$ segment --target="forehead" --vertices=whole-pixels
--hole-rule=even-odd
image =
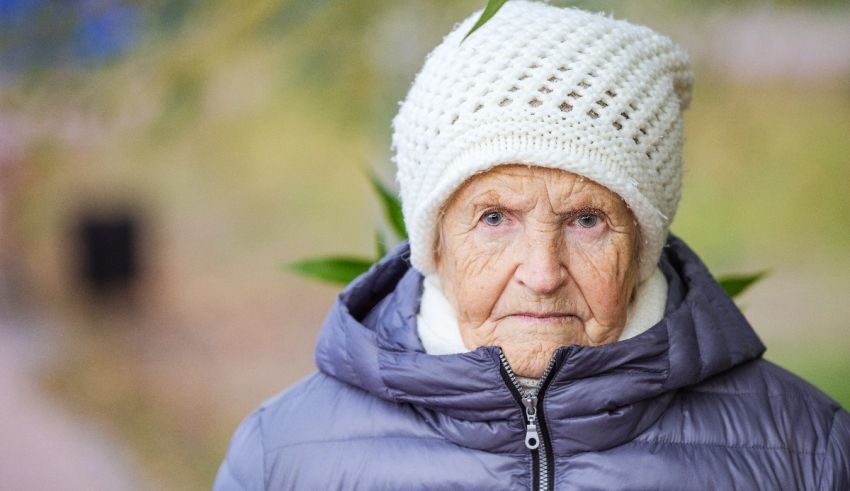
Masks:
[[[564,170],[521,164],[507,164],[492,168],[485,172],[474,175],[465,181],[449,201],[448,205],[458,200],[465,201],[482,199],[494,200],[533,198],[543,191],[549,195],[550,199],[559,200],[578,195],[589,195],[600,199],[621,201],[619,196],[594,181]]]

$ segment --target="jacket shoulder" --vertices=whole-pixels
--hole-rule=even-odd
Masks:
[[[767,360],[759,358],[737,366],[694,385],[678,390],[665,413],[647,437],[653,439],[676,441],[681,443],[715,445],[796,454],[824,454],[827,450],[834,421],[840,414],[847,415],[840,405],[814,386],[783,368]]]
[[[317,453],[342,442],[357,441],[367,444],[385,439],[424,439],[433,441],[444,439],[420,418],[412,406],[381,399],[368,392],[317,371],[267,400],[242,421],[234,434],[226,456],[217,475],[214,489],[218,491],[263,489],[271,481],[277,482],[286,478],[280,475],[288,467],[287,456]]]
[[[383,399],[355,386],[350,385],[322,372],[315,372],[268,400],[259,407],[265,451],[270,453],[285,448],[353,439],[409,438],[425,438],[438,436],[421,418],[412,406]]]
[[[832,489],[837,490],[850,489],[850,415],[845,411],[837,411],[832,426],[826,454],[820,473],[819,483],[816,489]]]
[[[686,388],[685,391],[718,393],[746,395],[764,395],[776,398],[795,398],[802,399],[808,404],[816,408],[821,408],[832,413],[840,405],[815,386],[784,368],[766,359],[759,358],[730,369],[693,386]]]
[[[265,489],[264,448],[260,414],[263,409],[258,409],[245,418],[238,426],[232,438],[225,458],[218,470],[213,487],[213,491],[257,491]]]
[[[313,388],[322,386],[322,375],[313,373],[275,395],[264,402],[240,422],[231,440],[226,456],[219,469],[213,487],[214,491],[250,491],[266,489],[266,458],[267,448],[280,445],[280,434],[275,434],[276,420],[286,420],[290,415],[298,413],[292,410],[302,400],[310,394]],[[297,420],[291,423],[297,425]]]

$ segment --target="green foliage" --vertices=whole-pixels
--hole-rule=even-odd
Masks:
[[[373,261],[366,259],[351,257],[328,257],[326,258],[318,258],[308,259],[285,265],[284,268],[302,275],[330,283],[344,285],[349,283],[361,274],[367,271],[373,263]]]
[[[750,287],[756,282],[763,278],[767,273],[765,270],[757,273],[748,275],[729,275],[716,279],[730,297],[734,298],[742,293]]]
[[[375,235],[376,251],[377,257],[380,258],[384,257],[388,252],[386,240],[383,235],[380,231],[376,231]]]
[[[479,18],[470,30],[464,37],[461,42],[491,19],[506,2],[508,0],[488,0],[488,2]]]
[[[391,192],[373,173],[369,173],[370,181],[375,191],[378,195],[381,201],[386,218],[396,235],[402,240],[407,239],[407,233],[403,218],[401,203],[398,197]]]
[[[283,265],[283,268],[301,275],[314,278],[323,281],[344,286],[369,269],[375,263],[388,253],[386,237],[379,231],[375,231],[376,258],[372,259],[344,256],[337,256],[307,259]],[[372,172],[364,170],[381,202],[385,218],[396,235],[403,240],[407,239],[407,233],[403,218],[400,199]]]

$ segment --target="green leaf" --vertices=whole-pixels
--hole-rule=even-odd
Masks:
[[[327,257],[308,259],[283,265],[283,269],[291,271],[304,276],[313,278],[335,284],[346,285],[361,274],[367,271],[373,263],[372,260],[350,257]]]
[[[373,187],[378,194],[381,200],[386,218],[396,235],[403,240],[408,238],[406,228],[404,222],[401,203],[394,193],[387,188],[380,180],[377,176],[372,173],[367,171]]]
[[[718,283],[723,287],[726,292],[730,297],[734,298],[742,293],[767,274],[767,271],[762,271],[757,273],[748,275],[728,275],[717,278]]]
[[[386,244],[386,240],[384,239],[383,235],[380,231],[376,231],[375,236],[377,259],[379,260],[385,256],[388,252]]]
[[[474,32],[482,26],[493,17],[506,2],[508,0],[488,0],[488,2],[479,18],[470,30],[461,41],[462,42]]]

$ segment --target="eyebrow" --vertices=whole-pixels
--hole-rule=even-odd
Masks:
[[[493,206],[507,208],[515,208],[520,207],[525,204],[530,200],[521,198],[517,199],[507,197],[493,189],[490,189],[472,197],[469,201],[469,205],[475,210]]]

